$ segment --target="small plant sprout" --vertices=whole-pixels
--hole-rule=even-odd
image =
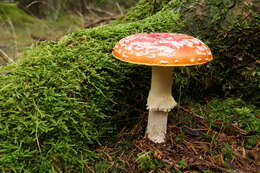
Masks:
[[[151,86],[147,102],[147,109],[149,110],[148,123],[146,131],[146,137],[156,143],[164,143],[166,134],[168,113],[177,105],[172,95],[172,68],[175,66],[188,66],[202,64],[206,63],[212,60],[212,55],[210,50],[203,42],[198,39],[188,35],[175,33],[143,33],[129,36],[119,41],[115,46],[112,53],[114,57],[122,61],[137,64],[152,66],[152,73]]]

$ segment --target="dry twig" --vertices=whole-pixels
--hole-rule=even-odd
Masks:
[[[98,19],[92,22],[85,25],[84,28],[88,28],[93,27],[99,24],[103,23],[107,23],[112,20],[116,19],[118,16],[109,16],[111,17],[107,17],[99,19]]]
[[[7,61],[7,62],[14,63],[14,60],[7,55],[1,48],[0,51],[0,52]]]

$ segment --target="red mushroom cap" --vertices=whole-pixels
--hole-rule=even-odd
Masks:
[[[148,65],[155,66],[185,66],[201,64],[206,63],[212,60],[213,58],[210,50],[203,42],[198,39],[188,35],[175,33],[140,33],[142,34],[137,34],[126,37],[120,40],[115,46],[112,53],[114,57],[122,61],[138,64]]]

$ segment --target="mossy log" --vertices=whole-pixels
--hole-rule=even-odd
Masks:
[[[64,37],[57,42],[51,42],[41,43],[25,54],[23,58],[14,64],[9,65],[0,69],[0,165],[1,170],[5,171],[30,172],[47,172],[54,170],[65,172],[69,170],[86,171],[87,167],[98,156],[90,150],[115,134],[117,127],[121,125],[119,119],[124,119],[123,123],[132,116],[136,116],[145,109],[146,100],[150,81],[150,68],[142,66],[132,65],[120,62],[114,59],[111,54],[112,48],[118,40],[131,34],[143,32],[177,32],[189,34],[202,40],[212,49],[214,59],[212,63],[198,67],[176,68],[174,75],[174,90],[176,100],[199,100],[213,96],[220,97],[230,95],[236,95],[252,101],[256,101],[259,90],[259,73],[256,68],[259,44],[259,5],[257,1],[247,0],[166,0],[157,1],[151,0],[142,0],[123,17],[113,24],[98,27],[91,29],[78,31]]]

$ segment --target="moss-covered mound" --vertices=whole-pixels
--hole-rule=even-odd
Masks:
[[[236,94],[241,97],[256,96],[257,87],[256,68],[256,39],[258,27],[256,25],[254,9],[252,4],[247,4],[241,1],[230,1],[231,5],[224,3],[220,0],[208,0],[207,4],[194,0],[181,1],[174,0],[170,1],[163,1],[163,7],[159,7],[155,4],[155,8],[151,8],[150,16],[140,20],[134,17],[122,24],[114,24],[76,32],[63,38],[58,42],[46,43],[36,46],[15,64],[0,68],[0,160],[0,168],[6,172],[14,170],[20,172],[47,172],[58,169],[66,172],[87,170],[89,162],[94,162],[97,155],[92,151],[96,145],[112,137],[117,126],[120,126],[120,119],[138,115],[139,110],[145,110],[145,105],[149,82],[149,67],[131,65],[119,62],[112,57],[111,52],[114,44],[122,38],[128,35],[140,32],[180,32],[193,35],[205,41],[213,50],[215,62],[200,67],[176,68],[174,75],[175,79],[175,85],[176,99],[202,98],[208,96],[231,94]],[[147,5],[151,6],[151,1],[141,1],[139,5],[131,11],[138,17],[135,13],[141,8],[145,9]],[[231,21],[228,16],[235,16]],[[248,17],[244,18],[244,12]],[[234,14],[237,10],[239,15]],[[207,22],[201,25],[202,21]],[[203,14],[207,10],[207,15]]]

